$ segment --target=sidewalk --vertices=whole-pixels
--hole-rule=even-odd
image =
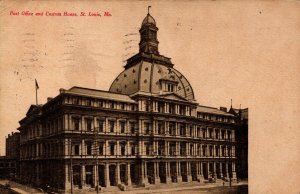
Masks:
[[[42,194],[42,192],[34,188],[24,185],[17,183],[13,181],[7,180],[0,180],[0,185],[4,185],[8,184],[10,185],[10,189],[15,192],[21,194],[31,194],[33,193],[38,194]]]
[[[215,183],[206,183],[190,182],[188,183],[185,182],[181,183],[162,184],[154,185],[149,185],[148,187],[142,188],[137,188],[126,191],[115,191],[111,192],[107,191],[102,193],[109,194],[141,194],[160,193],[168,193],[170,194],[175,191],[185,191],[199,189],[212,188],[219,187],[223,187],[223,182]],[[8,183],[13,191],[20,194],[42,194],[42,192],[37,189],[11,181],[7,180],[0,180],[0,185],[4,185]],[[95,191],[91,191],[75,190],[74,193],[81,193],[94,194],[97,192]],[[246,185],[249,183],[246,181],[241,181],[241,182],[233,184],[232,187],[240,185]],[[228,184],[226,184],[225,187],[228,187]]]

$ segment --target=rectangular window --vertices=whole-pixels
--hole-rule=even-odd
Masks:
[[[74,130],[78,131],[79,129],[80,119],[78,118],[72,118],[73,122]]]
[[[136,148],[135,144],[131,144],[131,155],[135,155],[135,146]]]
[[[231,131],[229,131],[227,132],[228,136],[228,139],[231,140]]]
[[[170,135],[175,136],[176,136],[176,123],[174,122],[170,122],[169,125],[169,129]]]
[[[190,137],[193,137],[193,126],[191,124],[190,129]]]
[[[165,131],[164,128],[165,130],[164,123],[163,122],[158,122],[158,134],[161,135],[165,135]]]
[[[78,105],[79,105],[79,99],[77,98],[73,98],[73,104]]]
[[[91,101],[92,100],[88,99],[86,101],[86,106],[91,106]]]
[[[191,144],[190,147],[190,155],[192,155],[193,157],[194,153],[194,145]]]
[[[206,129],[202,129],[203,138],[206,138]]]
[[[175,104],[171,103],[169,105],[169,113],[171,114],[175,114],[176,112],[174,111],[176,110],[175,106],[176,108]]]
[[[186,134],[186,125],[184,124],[180,124],[180,134],[181,136],[185,136]]]
[[[206,146],[202,146],[203,157],[204,156],[206,156]]]
[[[109,121],[109,128],[111,133],[113,133],[114,132],[115,122],[116,121]]]
[[[223,130],[222,129],[221,134],[222,139],[225,139],[225,131]]]
[[[99,107],[103,107],[103,101],[98,101],[98,105]]]
[[[215,133],[216,139],[219,139],[219,130],[215,130]]]
[[[86,129],[87,131],[91,131],[92,129],[92,119],[86,119]]]
[[[180,155],[185,156],[186,154],[186,143],[182,142],[180,144]]]
[[[209,148],[209,155],[212,156],[213,156],[213,147],[211,145]]]
[[[216,147],[216,156],[219,156],[219,149],[220,148]]]
[[[145,134],[149,135],[150,133],[150,123],[144,123],[145,130],[144,128],[145,131]]]
[[[91,155],[92,153],[92,144],[91,143],[87,143],[86,145],[87,155]]]
[[[135,105],[133,103],[131,106],[131,110],[134,111],[135,109]]]
[[[100,132],[104,132],[104,120],[98,120],[98,131]]]
[[[135,122],[130,122],[130,130],[131,134],[135,134]]]
[[[150,146],[147,142],[145,145],[146,151],[146,155],[150,155]]]
[[[200,138],[201,136],[201,131],[200,127],[197,127],[197,137]]]
[[[114,143],[110,143],[110,155],[115,155],[115,144]]]
[[[120,109],[123,110],[125,109],[125,107],[124,103],[120,103]]]
[[[211,129],[209,129],[209,138],[212,139],[213,135],[212,136],[213,130]]]
[[[121,155],[124,156],[125,154],[125,143],[121,143],[120,145]]]
[[[74,148],[74,155],[78,156],[79,154],[79,145],[75,145]]]
[[[121,133],[125,133],[125,127],[126,125],[125,121],[120,121],[119,123],[120,127],[120,131]]]
[[[176,142],[170,142],[169,152],[171,156],[173,156],[177,155],[176,152]]]
[[[103,148],[104,150],[104,143],[99,143],[99,154],[100,156],[104,155]]]
[[[164,102],[157,102],[158,110],[158,112],[163,113],[164,113]]]

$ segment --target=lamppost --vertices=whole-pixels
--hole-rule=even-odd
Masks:
[[[69,142],[70,149],[69,147],[70,152],[69,150],[70,154],[70,176],[71,190],[71,194],[73,194],[73,169],[72,154],[72,138],[70,138],[70,144]]]
[[[99,147],[97,139],[99,128],[100,127],[95,127],[94,130],[92,130],[94,133],[94,139],[95,147],[94,151],[96,154],[96,175],[98,174],[98,176],[96,176],[96,189],[97,194],[99,194],[99,177],[98,164],[99,166],[98,161],[98,157]]]
[[[232,151],[231,140],[231,136],[227,136],[229,135],[227,134],[226,142],[227,142],[229,149],[229,156],[228,165],[230,162],[231,166],[231,176],[229,172],[229,185],[231,188],[232,182],[232,177],[231,179],[232,175]],[[226,155],[225,158],[227,155],[226,153]],[[229,166],[228,167],[229,169]]]

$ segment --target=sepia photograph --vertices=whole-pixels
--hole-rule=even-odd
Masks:
[[[300,5],[299,1],[172,1],[63,1],[0,1],[0,180],[0,193],[107,193],[132,194],[145,193],[199,194],[204,193],[221,194],[300,193],[299,155],[300,137],[298,116],[300,97],[299,89]]]

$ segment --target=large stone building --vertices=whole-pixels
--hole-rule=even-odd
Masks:
[[[9,133],[6,139],[6,155],[0,157],[0,178],[4,178],[15,179],[18,177],[19,173],[19,160],[20,152],[19,148],[20,142],[20,133],[16,132],[17,133],[12,132],[10,135]]]
[[[71,188],[82,189],[94,187],[98,184],[102,187],[139,185],[144,186],[150,184],[197,181],[201,183],[205,180],[216,180],[229,178],[236,179],[235,167],[236,161],[235,151],[236,143],[235,135],[240,125],[236,121],[236,116],[227,112],[226,108],[219,109],[199,105],[194,97],[194,91],[188,80],[176,69],[170,59],[159,54],[156,22],[149,13],[143,21],[140,31],[139,53],[128,59],[124,71],[119,74],[108,91],[78,87],[73,87],[69,90],[61,89],[58,95],[42,105],[32,105],[27,112],[26,117],[21,120],[19,130],[21,134],[21,154],[20,175],[21,180],[38,185],[48,184],[55,188],[68,192]]]

